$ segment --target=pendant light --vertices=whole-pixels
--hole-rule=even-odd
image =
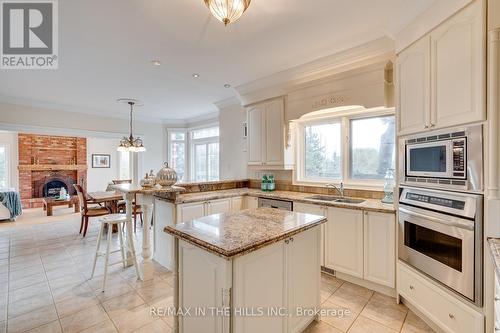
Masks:
[[[141,101],[133,99],[126,99],[122,98],[117,100],[118,103],[122,103],[130,105],[130,134],[128,138],[124,137],[120,140],[120,144],[117,149],[117,151],[126,152],[143,152],[147,150],[143,145],[142,139],[138,137],[133,137],[133,110],[134,106],[142,106],[143,104]]]
[[[234,22],[239,19],[249,6],[251,1],[252,0],[204,0],[205,4],[209,9],[213,16],[226,25]]]

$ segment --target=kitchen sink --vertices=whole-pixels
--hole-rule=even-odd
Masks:
[[[341,198],[334,200],[334,202],[345,203],[355,204],[359,204],[365,201],[366,200],[361,199],[349,198]]]
[[[320,195],[315,195],[311,196],[305,198],[307,199],[317,200],[326,201],[335,201],[339,199],[342,199],[338,196]]]
[[[312,196],[306,197],[306,199],[318,200],[325,201],[329,201],[341,203],[358,204],[359,204],[365,201],[366,200],[361,199],[342,197],[337,196],[321,195],[314,195]]]

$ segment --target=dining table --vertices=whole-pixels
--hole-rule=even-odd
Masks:
[[[123,197],[121,193],[116,191],[97,191],[95,192],[88,192],[87,194],[88,198],[92,203],[101,204],[105,204],[109,206],[111,210],[112,213],[117,213],[118,211],[118,202],[123,199]]]
[[[151,260],[152,256],[150,233],[150,229],[155,195],[165,193],[177,193],[184,192],[185,188],[177,186],[162,187],[157,185],[152,187],[142,187],[141,185],[130,183],[118,184],[110,185],[111,188],[121,195],[120,199],[124,198],[126,205],[126,239],[127,243],[126,260],[127,267],[128,266],[132,265],[131,255],[131,251],[135,251],[135,247],[133,235],[133,227],[132,220],[134,200],[135,200],[135,204],[141,205],[143,216],[142,250],[141,254],[144,262]]]

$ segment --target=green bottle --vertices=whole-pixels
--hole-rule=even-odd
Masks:
[[[261,190],[263,191],[267,191],[268,189],[268,180],[267,175],[264,174],[262,177],[261,184]]]

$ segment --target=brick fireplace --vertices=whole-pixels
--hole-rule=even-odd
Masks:
[[[86,138],[63,136],[53,136],[19,133],[18,138],[19,160],[19,183],[21,199],[24,208],[42,207],[42,197],[58,195],[61,187],[66,188],[70,194],[75,194],[73,184],[81,184],[85,189],[87,181],[87,145]]]

